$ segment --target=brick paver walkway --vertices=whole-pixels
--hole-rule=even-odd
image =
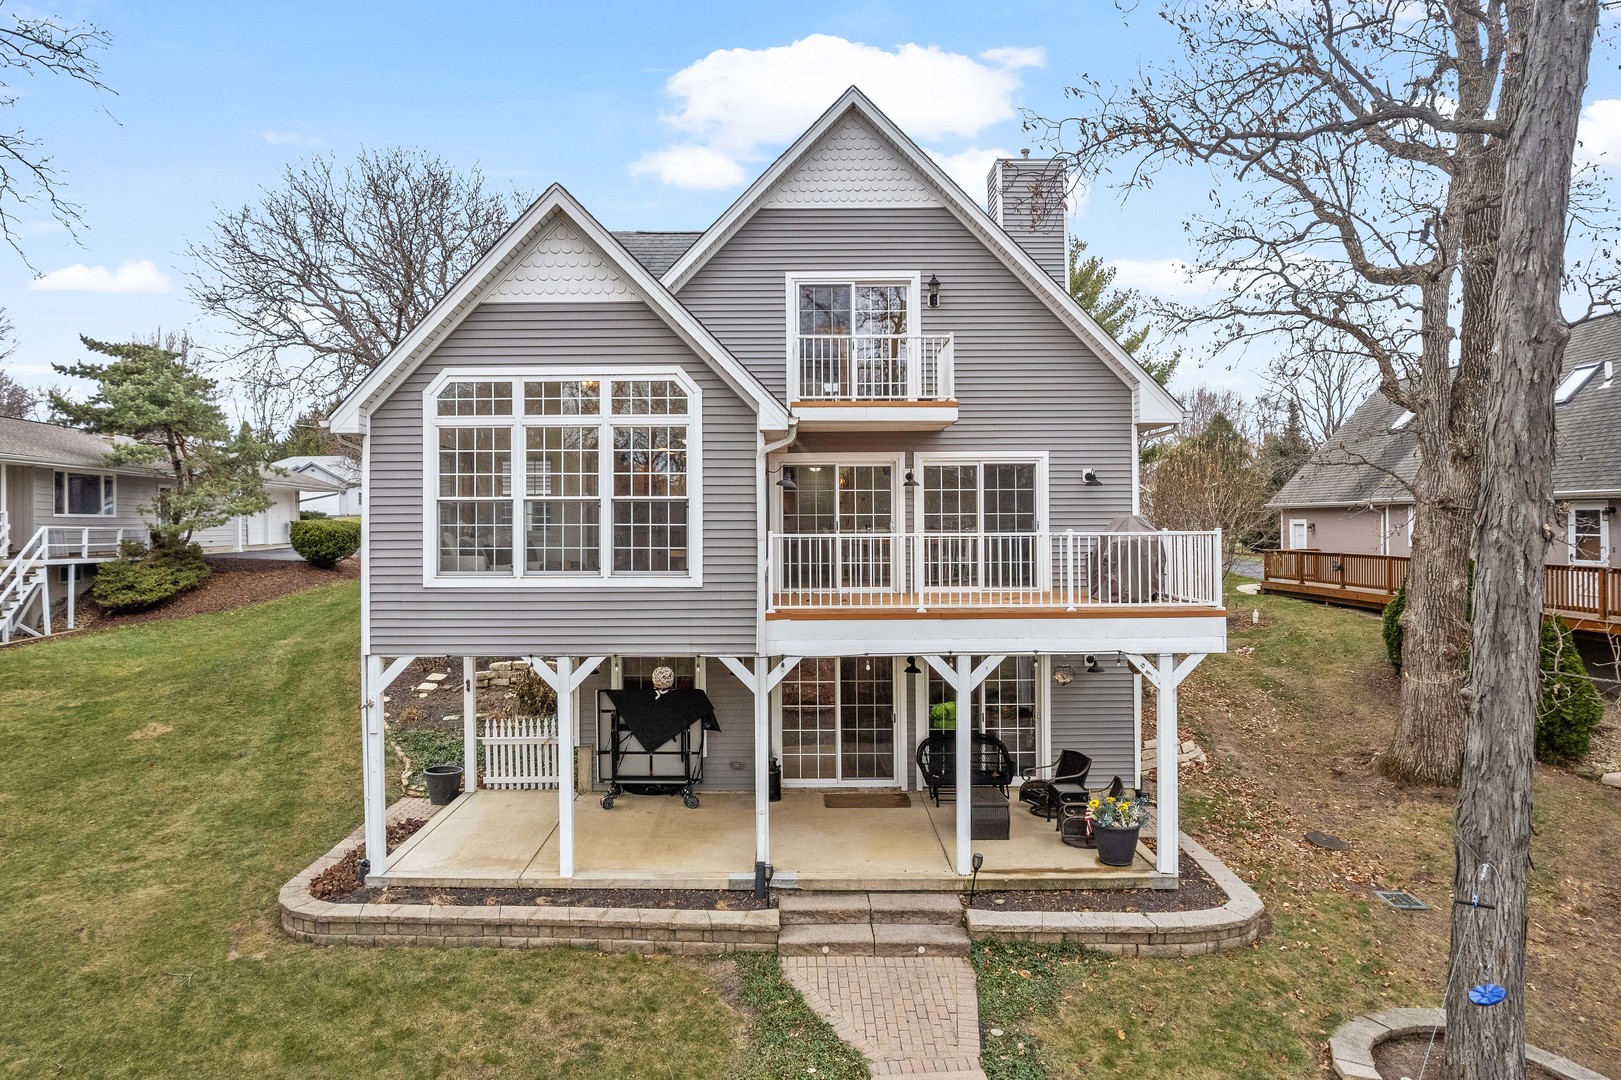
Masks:
[[[969,962],[959,958],[931,957],[812,956],[782,958],[784,976],[800,992],[810,1007],[831,1024],[838,1035],[868,1058],[873,1076],[904,1076],[937,1080],[985,1080],[980,1065],[980,1035],[975,978]]]

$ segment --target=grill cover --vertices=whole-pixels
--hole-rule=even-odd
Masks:
[[[1153,537],[1158,531],[1148,519],[1140,515],[1125,515],[1111,520],[1105,528],[1108,534],[1145,534],[1138,538],[1127,539],[1123,537],[1106,535],[1100,538],[1098,551],[1092,567],[1090,590],[1096,600],[1107,603],[1142,603],[1160,599],[1163,590],[1165,573],[1163,544]]]
[[[674,689],[659,696],[653,689],[627,688],[606,691],[620,719],[644,750],[652,751],[670,741],[697,721],[702,721],[705,731],[720,731],[711,701],[704,691],[696,689]]]

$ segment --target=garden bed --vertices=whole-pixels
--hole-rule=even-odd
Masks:
[[[206,559],[212,572],[200,585],[152,608],[129,614],[115,615],[104,612],[86,594],[78,606],[76,614],[79,628],[85,630],[128,625],[157,620],[181,618],[232,609],[359,577],[359,559],[350,559],[329,570],[315,568],[302,561],[208,555]]]
[[[1051,912],[1175,912],[1203,910],[1220,907],[1228,902],[1228,895],[1185,850],[1179,856],[1179,885],[1174,889],[1076,889],[980,891],[970,905],[967,894],[963,895],[964,905],[977,910]]]
[[[1429,1052],[1428,1067],[1424,1068],[1425,1058],[1432,1039],[1426,1034],[1418,1034],[1395,1038],[1377,1044],[1373,1050],[1373,1059],[1382,1080],[1402,1080],[1419,1077],[1422,1068],[1426,1077],[1441,1077],[1445,1074],[1444,1055],[1445,1032],[1435,1038],[1433,1050]],[[1525,1080],[1563,1080],[1560,1076],[1531,1061],[1526,1061]]]
[[[757,899],[752,892],[739,890],[632,889],[488,889],[399,886],[365,886],[342,896],[322,898],[345,904],[422,904],[438,906],[497,906],[590,907],[727,911],[762,910],[773,906],[769,899]]]

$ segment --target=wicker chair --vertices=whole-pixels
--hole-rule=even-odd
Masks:
[[[977,787],[994,787],[1005,795],[1016,773],[1013,761],[1005,745],[998,738],[974,731],[971,735],[970,763],[971,785]],[[915,757],[917,766],[922,774],[936,806],[940,805],[940,791],[945,788],[954,789],[956,784],[955,731],[932,731],[918,747]]]
[[[1064,750],[1052,765],[1024,768],[1021,773],[1020,801],[1027,804],[1031,813],[1051,821],[1057,814],[1060,801],[1060,784],[1068,791],[1084,793],[1092,759],[1077,750]]]

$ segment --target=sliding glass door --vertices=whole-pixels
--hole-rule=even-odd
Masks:
[[[845,464],[832,461],[784,465],[781,494],[783,582],[791,590],[888,590],[893,588],[896,572],[894,468],[892,464]]]
[[[887,656],[803,659],[779,687],[781,765],[786,782],[861,783],[893,783],[895,778],[895,734],[896,696],[893,660]]]

